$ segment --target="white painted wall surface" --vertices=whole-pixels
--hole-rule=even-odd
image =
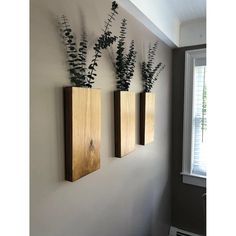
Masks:
[[[180,40],[179,45],[180,47],[196,45],[202,44],[206,44],[206,19],[204,18],[200,18],[202,19],[197,19],[185,22],[181,24],[180,29]]]
[[[147,0],[143,1],[139,0],[117,0],[118,3],[123,7],[132,15],[140,21],[152,32],[165,42],[168,46],[173,47],[179,46],[179,36],[180,22],[178,18],[174,13],[168,2],[169,1],[157,0]]]

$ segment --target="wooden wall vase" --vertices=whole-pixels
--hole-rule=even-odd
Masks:
[[[65,153],[66,157],[65,161],[66,167],[66,180],[70,181],[74,181],[90,173],[95,171],[100,168],[100,149],[101,127],[101,95],[99,89],[94,89],[74,87],[64,87],[64,97],[65,131]]]
[[[148,93],[145,92],[140,94],[140,143],[141,145],[145,145],[154,141],[154,125],[155,107],[155,94],[153,93],[148,92]]]
[[[128,154],[134,150],[135,148],[135,93],[126,91],[115,91],[114,94],[114,107],[115,129],[115,156],[118,157],[122,157]]]

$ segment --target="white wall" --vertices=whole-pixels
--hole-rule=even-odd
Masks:
[[[122,6],[131,14],[138,20],[144,24],[149,30],[155,34],[166,43],[169,47],[175,47],[179,45],[179,37],[180,21],[169,6],[168,1],[158,0],[147,0],[143,1],[137,0],[117,0],[120,5]]]
[[[197,45],[202,44],[206,44],[206,19],[204,19],[200,18],[202,19],[197,19],[185,22],[181,24],[180,29],[180,41],[179,45],[180,47]]]

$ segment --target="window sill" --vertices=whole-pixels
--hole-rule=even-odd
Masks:
[[[204,187],[206,188],[206,177],[204,176],[197,175],[181,172],[183,183],[197,186]]]

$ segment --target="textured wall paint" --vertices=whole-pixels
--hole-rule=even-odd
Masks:
[[[204,213],[204,202],[202,196],[206,191],[206,189],[201,187],[185,184],[182,181],[182,177],[180,174],[182,171],[182,157],[183,135],[183,120],[184,98],[184,83],[185,61],[185,51],[190,50],[202,48],[206,48],[206,45],[197,45],[199,46],[186,47],[180,48],[173,50],[173,69],[172,98],[172,168],[172,215],[172,225],[191,232],[200,234],[205,236],[206,224]]]
[[[68,1],[60,0],[31,0],[31,43],[30,48],[31,60],[30,69],[31,83],[30,122],[31,128],[30,132],[31,138],[30,148],[31,156],[30,164],[31,220],[31,236],[126,236],[167,235],[170,223],[170,165],[171,75],[171,49],[164,44],[160,42],[159,59],[165,63],[166,67],[154,89],[156,93],[155,142],[145,147],[137,145],[135,151],[122,159],[114,158],[114,135],[113,92],[115,88],[115,76],[109,52],[105,51],[102,58],[99,62],[98,75],[93,87],[102,88],[102,131],[101,154],[101,169],[73,183],[64,180],[64,144],[63,105],[62,86],[69,86],[65,52],[59,36],[55,19],[55,15],[66,14],[69,18],[73,27],[79,36],[81,25],[81,17],[83,13],[90,44],[89,56],[91,60],[93,42],[100,33],[103,26],[103,22],[111,6],[111,1],[105,0],[72,0]],[[154,42],[157,38],[126,12],[120,9],[118,19],[113,29],[114,33],[118,33],[121,17],[127,17],[129,30],[128,40],[135,39],[139,54],[139,61],[149,42]],[[140,72],[137,68],[134,80],[131,86],[131,90],[138,93],[142,90]],[[137,122],[135,130],[139,131]],[[139,103],[137,101],[137,117]],[[138,143],[138,134],[136,139]]]

